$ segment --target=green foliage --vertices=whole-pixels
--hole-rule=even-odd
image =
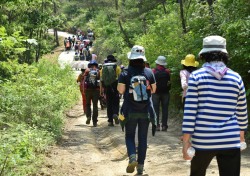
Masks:
[[[0,135],[1,139],[0,150],[0,170],[2,170],[10,175],[27,175],[33,171],[34,164],[38,164],[39,159],[35,158],[52,142],[52,138],[57,140],[61,135],[64,119],[64,111],[75,103],[79,97],[79,91],[70,68],[62,69],[58,66],[54,65],[47,61],[43,60],[38,63],[30,65],[26,64],[20,64],[16,61],[1,62],[0,67],[1,72],[5,74],[0,85],[0,114]]]
[[[4,123],[0,122],[1,129],[0,132],[0,141],[1,139],[0,148],[0,175],[11,176],[15,176],[27,175],[35,172],[35,165],[41,164],[42,158],[38,157],[38,155],[47,150],[48,145],[53,144],[53,135],[44,130],[41,130],[35,127],[31,127],[24,124],[13,124],[9,126]]]
[[[67,70],[63,70],[56,66],[50,64],[44,61],[43,61],[31,66],[15,64],[13,61],[11,63],[13,70],[9,67],[6,67],[6,74],[11,74],[11,78],[6,82],[3,85],[0,92],[2,98],[0,101],[0,113],[4,114],[1,117],[4,122],[24,122],[31,125],[34,125],[52,132],[57,136],[60,136],[63,119],[62,118],[63,110],[70,105],[74,103],[77,97],[76,87],[74,83],[75,81],[69,72],[69,67]]]

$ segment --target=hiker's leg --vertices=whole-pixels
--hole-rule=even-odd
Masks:
[[[191,163],[190,176],[205,176],[206,174],[206,170],[214,156],[216,155],[216,151],[202,151],[198,150],[195,152],[195,156],[192,158]]]
[[[92,119],[93,117],[92,121],[93,119],[93,123],[97,123],[98,119],[97,121],[98,115],[98,106],[99,94],[99,90],[98,89],[94,89],[93,92],[93,99],[92,97],[93,105],[93,114]]]
[[[114,114],[118,115],[119,113],[119,108],[120,100],[119,93],[117,89],[114,89],[114,98],[112,103],[113,105],[113,114]]]
[[[112,122],[113,124],[113,102],[114,96],[109,86],[108,88],[107,86],[106,90],[106,94],[107,106],[107,110],[108,122]]]
[[[240,149],[232,149],[230,150],[223,150],[219,151],[217,155],[216,156],[219,169],[219,172],[220,176],[239,176],[240,174],[240,170],[241,156]]]
[[[157,118],[157,125],[161,124],[160,123],[159,116],[159,111],[160,101],[159,103],[160,99],[160,96],[158,94],[154,94],[152,95],[153,105]]]
[[[145,114],[145,116],[139,119],[138,120],[138,161],[137,159],[138,163],[139,164],[143,165],[146,157],[147,145],[147,137],[149,124],[149,120],[147,116],[147,114]]]
[[[164,93],[162,94],[161,94],[162,110],[162,125],[163,129],[165,127],[167,130],[168,126],[168,109],[170,96],[169,93]]]
[[[86,97],[85,93],[82,93],[82,97],[83,107],[84,113],[86,113]]]
[[[86,89],[88,90],[85,91],[86,99],[86,116],[87,118],[91,118],[91,103],[92,95],[91,90]]]
[[[128,156],[133,155],[133,154],[136,155],[136,149],[135,140],[135,136],[137,124],[137,120],[133,118],[130,118],[125,125],[125,139],[126,143],[127,151]]]

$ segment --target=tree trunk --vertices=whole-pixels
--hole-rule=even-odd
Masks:
[[[54,30],[54,34],[56,45],[57,46],[59,46],[59,41],[57,29],[55,26]],[[56,16],[57,12],[57,6],[55,1],[53,1],[54,13]]]
[[[214,17],[213,4],[213,0],[207,0],[209,7],[209,11],[211,18],[211,22],[213,29],[215,26]]]
[[[125,30],[124,30],[120,19],[118,19],[118,24],[121,32],[124,36],[124,40],[130,48],[134,46],[133,45],[130,41],[128,36]],[[115,0],[115,7],[117,11],[119,10],[118,1],[119,0]]]
[[[54,28],[54,33],[56,45],[57,46],[61,45],[59,44],[59,40],[57,28]]]
[[[123,28],[120,20],[118,20],[118,23],[121,31],[124,36],[124,39],[128,46],[128,47],[132,48],[133,46],[133,44],[131,43],[127,34],[126,31],[125,32]]]
[[[183,4],[183,0],[179,0],[180,4],[180,13],[182,25],[183,33],[187,33],[186,24],[184,14]]]
[[[164,12],[164,14],[167,14],[167,11],[165,5],[166,2],[163,2],[162,4]]]

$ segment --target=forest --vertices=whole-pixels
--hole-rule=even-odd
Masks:
[[[170,115],[175,118],[182,119],[181,101],[181,90],[179,72],[181,68],[181,61],[188,54],[192,53],[198,58],[198,53],[202,47],[202,39],[209,35],[220,35],[227,39],[227,48],[230,58],[228,67],[240,74],[243,78],[247,94],[248,105],[249,105],[250,81],[250,0],[118,0],[0,0],[0,113],[0,175],[33,175],[43,162],[43,156],[50,146],[57,142],[62,134],[66,110],[73,106],[79,99],[79,92],[70,66],[62,70],[57,63],[57,55],[50,55],[55,48],[62,45],[62,39],[57,35],[57,31],[64,31],[74,34],[78,28],[84,31],[91,28],[95,33],[94,51],[98,56],[98,62],[102,63],[108,54],[113,54],[118,60],[119,64],[128,65],[127,53],[134,44],[145,46],[146,56],[151,67],[155,66],[154,62],[159,55],[167,56],[167,66],[171,71],[171,80],[172,84],[170,106]],[[54,29],[54,35],[48,34],[48,29]],[[248,131],[246,136],[249,141],[250,136]],[[201,66],[203,61],[198,60]]]

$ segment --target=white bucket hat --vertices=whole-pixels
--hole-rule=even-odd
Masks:
[[[163,66],[167,65],[166,58],[167,57],[162,56],[158,56],[157,60],[155,62],[156,64],[163,65]]]
[[[226,39],[220,36],[216,36],[216,35],[214,36],[209,36],[204,38],[203,41],[203,48],[199,53],[199,55],[203,53],[206,53],[212,51],[220,51],[226,53],[228,53],[226,49]]]
[[[127,56],[129,60],[140,59],[144,59],[142,60],[147,61],[145,55],[145,51],[144,47],[137,45],[136,45],[130,50],[132,51],[128,53]]]

